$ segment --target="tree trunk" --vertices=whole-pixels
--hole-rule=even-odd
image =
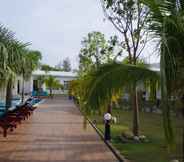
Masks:
[[[168,150],[170,153],[172,149],[175,142],[173,128],[171,118],[170,109],[169,100],[168,85],[168,81],[169,81],[167,77],[166,72],[167,72],[165,66],[166,68],[166,62],[165,58],[164,53],[161,55],[160,62],[160,70],[161,80],[160,78],[161,86],[161,102],[162,110],[163,120],[163,124],[165,136],[168,146]]]
[[[110,104],[108,104],[107,113],[110,113],[111,115],[112,111],[112,105]]]
[[[53,98],[52,92],[52,88],[50,88],[50,97]]]
[[[182,162],[184,162],[184,124],[183,126],[182,130],[183,128],[182,133]]]
[[[183,122],[182,127],[182,162],[184,162],[184,107],[183,105],[182,112],[183,121],[182,124]],[[184,98],[183,99],[184,101]]]
[[[10,78],[7,83],[6,90],[6,101],[5,103],[6,113],[11,106],[12,100],[12,81]]]
[[[21,99],[22,104],[24,101],[24,78],[23,76],[22,86]]]
[[[133,113],[133,135],[135,136],[139,136],[139,126],[140,128],[139,123],[139,109],[138,100],[138,96],[136,86],[136,84],[134,84],[132,88],[132,99]]]
[[[139,129],[140,125],[139,120],[139,110],[138,97],[137,86],[136,81],[134,84],[133,82],[132,89],[132,97],[131,95],[132,99],[133,115],[133,134],[134,136],[138,136],[139,138]],[[130,62],[131,64],[136,65],[137,63],[136,54],[136,50],[134,50],[134,53],[132,62]]]

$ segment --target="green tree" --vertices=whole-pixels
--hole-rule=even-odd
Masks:
[[[1,51],[1,55],[3,56],[1,61],[2,69],[1,68],[2,73],[5,73],[3,78],[3,75],[1,76],[5,82],[1,82],[5,84],[2,86],[6,86],[6,103],[5,101],[6,111],[11,105],[12,91],[12,87],[15,76],[20,73],[21,65],[22,62],[21,61],[23,57],[22,53],[20,52],[29,44],[25,44],[21,42],[16,40],[13,33],[8,29],[3,26],[0,26],[0,35]]]
[[[0,59],[1,57],[0,62],[0,87],[1,87],[6,83],[7,79],[7,74],[9,73],[9,69],[7,65],[7,59],[8,61],[7,55],[8,57],[8,52],[5,46],[3,46],[5,45],[1,43],[0,46]]]
[[[41,67],[41,70],[45,71],[46,73],[50,71],[63,71],[63,69],[62,69],[56,65],[55,67],[45,64],[43,64],[39,67]]]
[[[25,81],[29,80],[32,75],[32,72],[38,68],[40,64],[40,61],[42,57],[40,52],[38,51],[34,51],[26,49],[22,50],[22,52],[23,57],[21,65],[22,65],[20,74],[18,75],[22,75],[22,90],[21,97],[22,102],[24,102],[24,81]]]
[[[148,68],[135,65],[129,65],[121,63],[117,63],[113,62],[114,63],[105,64],[98,69],[98,70],[91,72],[90,76],[89,77],[86,81],[87,82],[84,89],[87,100],[88,108],[96,109],[98,110],[101,106],[102,105],[107,105],[111,99],[114,94],[114,92],[118,92],[122,91],[123,88],[128,85],[131,85],[131,83],[149,80],[152,79],[159,79],[159,75],[158,73],[148,69]]]
[[[45,75],[40,75],[37,77],[38,85],[38,91],[39,93],[42,89],[42,85],[44,84],[46,77]]]
[[[54,89],[63,89],[63,85],[61,84],[59,80],[58,80],[52,76],[48,76],[45,80],[46,87],[49,89],[50,93],[49,94],[52,99],[53,96],[53,92],[52,94],[53,90]]]
[[[1,48],[0,53],[1,57],[0,61],[1,79],[1,86],[5,86],[5,84],[7,81],[9,77],[9,76],[12,72],[12,71],[9,67],[8,65],[9,57],[8,58],[9,54],[9,49],[11,45],[12,41],[14,38],[14,34],[9,30],[2,25],[0,27],[0,50]]]
[[[88,73],[91,69],[96,69],[101,65],[105,63],[110,62],[114,59],[116,59],[120,54],[121,56],[121,52],[119,49],[119,52],[115,55],[114,49],[117,45],[118,44],[118,40],[116,36],[112,37],[111,37],[109,41],[106,41],[104,34],[103,34],[99,32],[90,32],[92,33],[88,33],[87,37],[84,38],[82,42],[82,47],[79,54],[79,60],[80,58],[79,65],[79,73],[82,77],[83,76]]]
[[[163,119],[165,134],[169,146],[172,146],[174,142],[174,136],[170,112],[171,106],[169,103],[171,97],[172,91],[172,87],[181,81],[182,75],[181,70],[182,72],[182,65],[184,46],[184,29],[183,31],[184,22],[183,18],[184,14],[184,4],[183,0],[166,0],[158,1],[144,0],[143,2],[148,6],[151,12],[151,19],[150,32],[154,33],[154,37],[159,40],[160,56],[161,86],[162,105],[163,113]]]
[[[107,18],[122,35],[123,40],[121,44],[122,48],[124,49],[124,53],[127,54],[128,58],[128,63],[134,65],[136,65],[139,58],[143,52],[144,49],[146,45],[149,40],[149,36],[147,28],[148,27],[149,19],[148,17],[149,13],[148,7],[142,3],[141,2],[140,0],[124,0],[126,1],[118,0],[114,1],[110,0],[102,0],[102,6],[104,10],[105,15]],[[137,97],[138,95],[136,82],[134,82],[131,86],[131,97],[133,105],[134,114],[133,115],[133,133],[135,136],[139,136],[139,106]]]
[[[25,76],[31,75],[30,74],[30,70],[33,69],[37,65],[32,63],[35,62],[32,60],[35,60],[35,56],[33,57],[34,59],[28,58],[26,54],[25,56],[26,47],[30,44],[26,43],[23,43],[19,41],[15,38],[14,33],[12,32],[8,29],[3,26],[0,26],[0,50],[1,48],[0,55],[2,56],[0,60],[0,68],[1,76],[0,74],[1,86],[6,86],[6,103],[5,101],[6,110],[6,112],[11,105],[12,95],[12,89],[15,77],[18,76],[25,74],[27,74]]]
[[[62,65],[63,66],[59,68],[66,72],[70,72],[72,70],[71,67],[71,63],[69,58],[68,57],[64,59]]]

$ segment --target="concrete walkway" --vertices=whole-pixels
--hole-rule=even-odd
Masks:
[[[89,124],[87,130],[83,130],[83,118],[77,108],[69,101],[65,98],[57,98],[52,100],[48,99],[42,104],[39,107],[34,113],[32,117],[27,121],[23,122],[14,132],[9,134],[7,138],[0,137],[0,162],[118,162],[114,156],[104,143],[100,139],[92,127]]]

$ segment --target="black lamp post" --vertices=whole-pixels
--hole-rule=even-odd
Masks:
[[[110,113],[106,113],[104,116],[105,126],[105,130],[104,139],[107,141],[111,140],[111,133],[110,126],[111,114]]]

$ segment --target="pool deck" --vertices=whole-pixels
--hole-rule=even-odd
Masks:
[[[8,134],[8,138],[3,138],[0,133],[0,162],[117,162],[117,160],[112,153],[100,138],[92,127],[88,123],[86,131],[83,127],[83,118],[79,111],[72,102],[63,97],[58,97],[54,99],[48,99],[43,103],[39,107],[34,113],[32,117],[28,120],[23,122],[14,132]]]

